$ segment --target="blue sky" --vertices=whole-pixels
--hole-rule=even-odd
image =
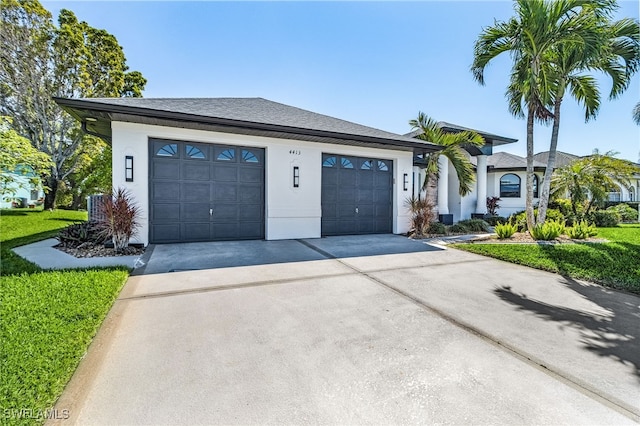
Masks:
[[[512,3],[508,1],[339,2],[153,2],[43,1],[43,5],[56,16],[62,7],[74,11],[79,19],[114,34],[124,49],[130,68],[141,71],[148,81],[145,97],[260,97],[397,133],[405,133],[411,130],[407,123],[421,111],[437,119],[518,139],[517,143],[499,150],[525,155],[525,122],[509,115],[504,95],[509,73],[510,57],[499,58],[487,69],[485,87],[476,84],[469,70],[474,42],[482,28],[513,15]],[[624,96],[612,101],[606,99],[611,84],[604,78],[599,79],[604,101],[598,119],[585,124],[583,111],[572,99],[566,99],[563,106],[558,149],[580,155],[590,154],[594,149],[619,151],[619,157],[637,161],[640,154],[640,128],[631,121],[631,109],[640,99],[640,75],[636,75]],[[621,1],[617,17],[639,18],[639,6],[637,1]],[[535,140],[535,152],[548,150],[550,128],[538,125]]]

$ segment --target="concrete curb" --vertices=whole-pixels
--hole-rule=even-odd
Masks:
[[[54,248],[58,241],[52,238],[12,249],[14,253],[35,264],[44,269],[73,269],[97,267],[119,266],[123,266],[134,269],[144,265],[141,260],[142,256],[124,256],[81,258],[77,258]]]

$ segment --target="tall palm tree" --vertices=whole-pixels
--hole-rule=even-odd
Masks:
[[[613,84],[609,96],[610,100],[616,98],[628,87],[632,75],[637,71],[640,61],[638,22],[632,19],[625,19],[612,23],[593,12],[594,20],[592,46],[586,46],[579,44],[564,44],[557,47],[551,56],[549,63],[553,84],[553,122],[548,160],[540,192],[537,222],[541,224],[545,221],[550,192],[550,186],[555,163],[559,131],[561,106],[566,93],[585,107],[585,122],[596,117],[600,106],[600,94],[596,79],[583,73],[594,70],[602,72],[610,76]],[[594,51],[593,46],[599,47]]]
[[[609,0],[514,0],[515,16],[507,21],[496,21],[493,26],[484,28],[476,41],[474,48],[474,59],[471,69],[475,79],[481,84],[485,84],[484,71],[491,60],[504,53],[509,53],[513,59],[512,73],[506,96],[508,100],[510,112],[517,117],[526,117],[527,136],[526,140],[527,150],[526,209],[527,226],[531,230],[535,224],[533,205],[533,181],[534,125],[535,119],[547,123],[554,115],[549,109],[553,99],[553,81],[548,64],[553,52],[563,45],[579,44],[588,48],[593,45],[593,12],[603,13],[613,8],[613,2]]]
[[[634,108],[632,113],[634,122],[638,125],[640,125],[640,102],[638,102]]]
[[[428,154],[425,160],[425,179],[421,189],[426,190],[426,200],[431,204],[437,207],[437,182],[439,171],[439,160],[443,155],[451,162],[459,180],[459,192],[463,197],[472,191],[475,178],[473,167],[469,160],[463,146],[482,146],[486,142],[478,133],[471,131],[464,131],[457,133],[446,132],[439,126],[437,122],[422,112],[419,112],[418,117],[409,121],[411,128],[420,132],[414,137],[442,147],[442,150]]]

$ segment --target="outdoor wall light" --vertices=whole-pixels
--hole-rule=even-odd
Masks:
[[[408,190],[408,174],[406,173],[404,173],[404,184],[403,188],[405,192],[406,191]]]
[[[126,182],[132,182],[134,181],[133,174],[133,156],[125,156],[125,178]]]
[[[299,186],[299,168],[298,166],[294,166],[293,169],[293,186],[294,188],[298,188]]]

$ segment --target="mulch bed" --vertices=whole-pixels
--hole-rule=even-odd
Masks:
[[[144,253],[145,249],[136,247],[129,246],[120,252],[116,253],[114,249],[106,247],[102,244],[84,243],[74,247],[69,247],[59,244],[53,247],[78,258],[105,257],[123,256],[140,255]]]

